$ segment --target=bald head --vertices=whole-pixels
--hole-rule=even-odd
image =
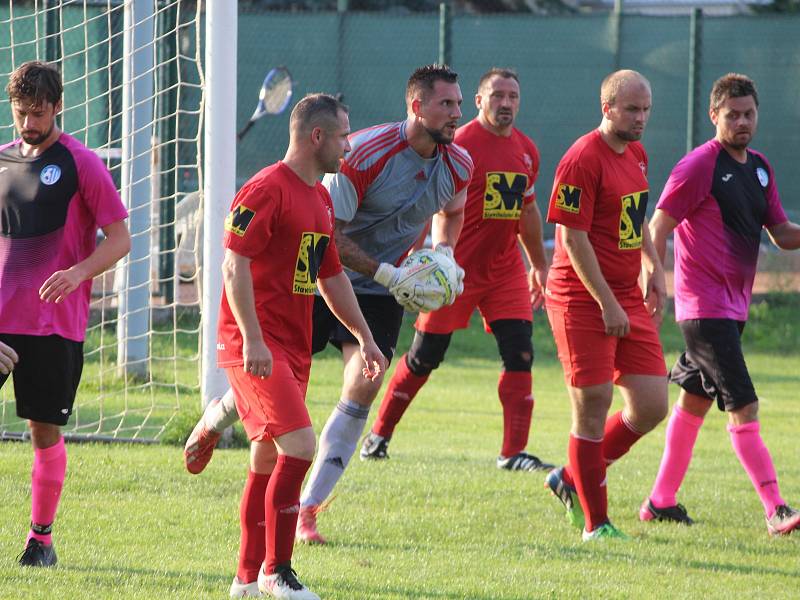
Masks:
[[[613,106],[621,94],[628,91],[647,91],[649,94],[651,90],[649,81],[642,75],[636,71],[626,69],[614,72],[609,75],[602,81],[600,95],[601,105],[606,104]]]

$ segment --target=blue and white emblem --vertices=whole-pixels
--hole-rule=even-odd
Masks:
[[[756,170],[757,177],[762,187],[767,187],[769,180],[769,176],[766,170],[760,167],[759,166]]]
[[[41,182],[45,185],[53,185],[60,179],[61,175],[61,170],[59,166],[52,164],[44,167],[41,172],[40,177]]]

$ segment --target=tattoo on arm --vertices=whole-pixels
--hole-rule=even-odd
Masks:
[[[341,263],[346,267],[351,270],[370,277],[374,276],[380,263],[366,253],[350,238],[341,231],[345,223],[337,219],[334,233],[336,245],[337,245]]]

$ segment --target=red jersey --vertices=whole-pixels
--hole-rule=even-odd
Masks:
[[[456,262],[464,269],[471,284],[487,284],[502,281],[508,272],[516,272],[516,263],[521,263],[521,256],[516,243],[522,206],[535,201],[534,182],[538,175],[540,158],[538,150],[532,140],[513,127],[511,137],[498,136],[489,131],[475,119],[456,130],[455,142],[469,152],[474,164],[474,171],[468,187],[463,226],[455,251]]]
[[[311,362],[312,311],[317,279],[334,276],[342,271],[333,237],[334,216],[330,197],[320,182],[310,187],[281,161],[261,170],[244,185],[234,198],[230,212],[225,221],[224,246],[237,254],[250,258],[256,309],[264,339],[275,359],[288,362],[298,379],[307,381]],[[218,366],[223,367],[243,365],[243,339],[223,289],[218,328]]]
[[[547,218],[551,222],[587,232],[603,275],[615,296],[624,307],[643,300],[638,283],[641,266],[642,229],[646,213],[648,197],[647,156],[643,146],[637,142],[629,143],[623,154],[618,154],[605,143],[597,129],[578,139],[566,153],[557,167]],[[547,283],[548,302],[563,305],[578,303],[596,303],[573,269],[557,227],[555,252]]]

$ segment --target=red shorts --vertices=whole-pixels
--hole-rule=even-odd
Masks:
[[[274,361],[271,377],[263,379],[244,372],[242,366],[230,367],[225,369],[235,397],[236,408],[250,441],[265,441],[312,425],[305,402],[305,398],[308,382],[297,379],[287,363],[283,361]]]
[[[455,299],[454,304],[429,313],[420,313],[415,324],[415,329],[426,333],[447,334],[459,329],[467,328],[472,314],[476,308],[480,311],[486,332],[490,332],[489,323],[499,319],[532,320],[532,311],[527,280],[523,270],[522,276],[514,276],[499,284],[490,284],[470,285],[468,275],[465,281],[465,291]]]
[[[622,375],[630,374],[663,376],[667,373],[661,344],[657,330],[643,304],[639,304],[625,308],[630,324],[630,333],[622,338],[606,335],[601,310],[598,306],[573,307],[566,308],[548,305],[547,311],[567,385],[574,387],[587,387],[612,381],[616,383]]]

